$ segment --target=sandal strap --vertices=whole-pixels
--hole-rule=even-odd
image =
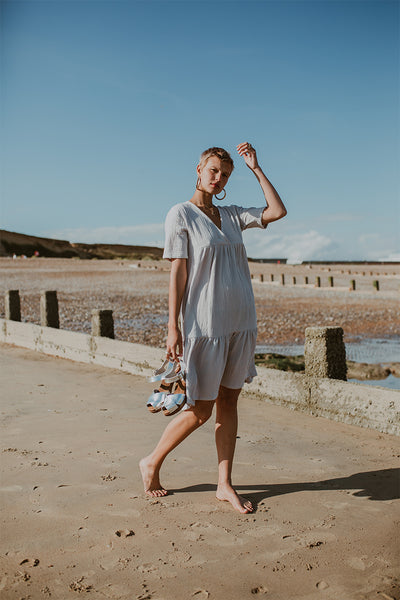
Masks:
[[[164,412],[168,412],[174,409],[180,409],[186,402],[186,395],[182,393],[176,394],[170,394],[165,398],[162,409]]]
[[[178,380],[183,378],[186,376],[186,372],[184,368],[182,368],[182,364],[178,361],[175,362],[176,368],[180,367],[178,371],[175,370],[171,375],[166,376],[162,379],[167,383],[170,383],[178,381]]]
[[[175,367],[175,363],[167,358],[163,363],[160,368],[159,368],[153,372],[152,376],[148,379],[151,382],[155,382],[161,380],[165,376],[167,376],[174,372]]]

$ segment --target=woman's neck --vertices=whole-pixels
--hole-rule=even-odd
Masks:
[[[213,195],[202,191],[197,189],[196,190],[193,196],[190,201],[195,204],[199,207],[208,207],[212,206],[213,202]]]

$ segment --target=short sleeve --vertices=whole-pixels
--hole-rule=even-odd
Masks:
[[[264,211],[267,206],[259,207],[255,207],[245,208],[236,206],[236,211],[240,222],[241,230],[243,230],[256,227],[266,229],[267,225],[263,225],[262,220],[262,215]]]
[[[186,223],[181,213],[180,205],[176,205],[171,208],[167,215],[165,223],[165,241],[163,258],[167,259],[180,258],[188,258],[188,235]]]

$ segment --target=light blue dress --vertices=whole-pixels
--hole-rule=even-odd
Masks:
[[[164,254],[165,259],[186,258],[188,277],[181,307],[181,324],[183,340],[183,359],[187,372],[187,407],[193,406],[196,400],[213,400],[217,397],[220,384],[235,389],[241,388],[246,380],[250,381],[256,374],[254,359],[257,330],[255,304],[247,257],[242,237],[242,230],[254,227],[264,228],[261,220],[265,205],[260,208],[245,208],[233,205],[218,207],[221,220],[221,230],[191,201],[172,206],[166,218],[165,229],[166,236]]]

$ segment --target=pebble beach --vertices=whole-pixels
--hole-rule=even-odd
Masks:
[[[400,339],[398,305],[400,294],[400,265],[281,265],[250,262],[258,321],[258,345],[272,345],[287,346],[304,344],[305,327],[333,325],[343,327],[345,343],[372,339]],[[165,344],[168,315],[168,284],[170,263],[166,261],[88,260],[43,258],[20,259],[0,258],[0,317],[4,317],[4,292],[8,289],[20,289],[22,321],[40,324],[40,290],[56,290],[59,298],[60,328],[87,333],[91,332],[91,310],[96,309],[113,309],[116,339],[160,347]],[[350,280],[356,281],[356,291],[349,291]],[[379,292],[373,286],[373,282],[379,280]],[[319,276],[321,287],[316,287],[315,282]],[[286,284],[280,283],[283,274]]]

